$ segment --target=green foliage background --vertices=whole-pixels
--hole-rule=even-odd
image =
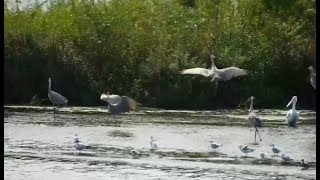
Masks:
[[[315,38],[316,26],[315,0],[160,0],[129,0],[93,1],[75,0],[66,1],[58,0],[51,3],[47,11],[38,6],[22,11],[10,10],[5,1],[4,20],[4,104],[27,104],[35,94],[42,98],[47,96],[47,80],[50,76],[53,80],[52,89],[66,96],[71,105],[91,106],[105,104],[99,100],[101,93],[109,91],[116,94],[129,96],[134,98],[145,106],[175,109],[197,109],[234,108],[252,95],[256,97],[256,103],[259,107],[270,108],[284,108],[293,95],[298,95],[298,108],[315,108],[315,92],[310,85],[308,66],[315,65],[315,61],[311,61],[308,55],[310,42]],[[209,55],[213,49],[217,58],[216,64],[219,69],[233,65],[249,70],[251,74],[215,86],[210,80],[201,76],[185,75],[178,74],[185,68],[202,67],[210,67]]]

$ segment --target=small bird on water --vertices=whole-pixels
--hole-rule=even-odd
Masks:
[[[267,154],[263,152],[261,153],[260,154],[261,159],[267,159]]]
[[[291,158],[287,155],[286,156],[283,152],[283,154],[280,155],[282,156],[280,156],[283,161],[290,162],[294,160]]]
[[[223,146],[220,144],[214,143],[213,140],[208,141],[210,142],[210,147],[215,151],[217,151],[215,150],[219,148]]]
[[[304,161],[304,159],[301,160],[301,166],[304,167],[300,170],[306,170],[310,168],[310,165]]]
[[[78,150],[80,154],[81,149],[82,150],[91,148],[91,146],[83,144],[84,143],[80,143],[80,141],[78,137],[77,138],[77,134],[75,134],[74,142],[74,146],[75,150]]]
[[[194,74],[201,75],[206,77],[210,77],[211,75],[212,79],[211,82],[214,81],[216,82],[221,81],[227,81],[231,79],[239,76],[243,76],[248,74],[247,70],[232,66],[227,68],[219,69],[215,66],[214,59],[216,58],[213,54],[210,56],[211,62],[211,67],[210,69],[200,68],[192,68],[181,71],[181,74]]]
[[[241,152],[245,153],[245,156],[247,156],[247,154],[253,152],[254,150],[254,149],[247,147],[249,146],[244,146],[244,148],[241,144],[240,146],[238,146],[241,151]]]
[[[271,150],[273,151],[274,155],[277,155],[277,157],[279,153],[283,151],[282,150],[278,148],[275,144],[271,144],[270,147],[271,145]]]
[[[153,151],[158,149],[159,147],[158,146],[158,142],[157,144],[156,140],[153,139],[153,136],[151,136],[150,147],[151,145],[151,150]]]

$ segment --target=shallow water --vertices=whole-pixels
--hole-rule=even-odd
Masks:
[[[131,113],[118,117],[117,121],[122,123],[120,127],[115,126],[112,118],[105,108],[96,108],[74,107],[62,108],[56,116],[56,122],[53,122],[52,108],[46,107],[35,107],[5,106],[13,114],[4,120],[4,179],[45,179],[58,179],[62,178],[77,179],[190,179],[316,179],[315,167],[316,157],[316,128],[315,124],[316,114],[312,111],[301,111],[301,120],[297,128],[289,128],[283,123],[286,111],[278,110],[262,110],[258,112],[264,120],[265,127],[259,130],[262,140],[258,145],[253,144],[254,140],[254,129],[249,127],[246,118],[247,111],[228,110],[210,111],[170,111],[145,109],[135,113]],[[270,148],[271,143],[276,144],[295,161],[286,164],[278,157],[273,157]],[[73,137],[76,132],[81,141],[92,146],[92,148],[79,152],[73,150]],[[239,145],[247,145],[256,150],[245,157],[238,148]],[[160,148],[154,152],[150,151],[150,135],[156,139]],[[211,151],[209,139],[224,145],[216,152]],[[311,168],[307,170],[301,170],[299,164],[301,159],[311,162]],[[134,159],[129,152],[131,147],[135,148],[140,154],[138,159]],[[127,133],[130,137],[110,135],[116,130]],[[260,160],[260,152],[266,152],[270,158],[269,160]]]

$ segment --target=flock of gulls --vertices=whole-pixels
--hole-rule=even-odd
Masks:
[[[243,76],[248,74],[247,70],[232,66],[227,68],[219,69],[215,66],[214,60],[216,57],[212,54],[210,57],[212,65],[210,69],[200,68],[196,68],[186,69],[180,72],[183,74],[194,74],[201,75],[207,77],[212,77],[211,82],[227,81],[231,79],[239,76]],[[116,115],[132,110],[136,110],[140,104],[133,99],[127,96],[121,96],[114,94],[110,94],[109,92],[106,94],[103,93],[100,97],[101,100],[108,103],[108,110],[113,116],[115,123],[116,121]],[[253,100],[256,99],[252,96],[247,100],[251,101],[249,109],[249,113],[247,119],[249,123],[255,130],[254,140],[256,144],[257,134],[261,142],[262,140],[259,133],[259,128],[263,128],[263,122],[261,117],[254,111],[253,106]],[[51,77],[48,80],[48,98],[52,103],[54,107],[54,121],[55,117],[56,107],[62,107],[66,105],[68,101],[65,97],[58,93],[51,90]],[[298,111],[296,110],[297,96],[293,96],[287,106],[288,107],[292,104],[292,108],[287,112],[286,117],[286,123],[290,126],[296,126],[300,115]],[[272,143],[270,146],[273,153],[284,161],[292,161],[293,159],[283,153],[284,152]],[[76,134],[74,141],[74,149],[80,151],[91,147],[82,143],[81,143],[79,139]],[[307,67],[310,71],[310,82],[312,87],[316,90],[316,73],[312,66]],[[240,151],[244,153],[246,156],[255,150],[247,146],[239,146]],[[155,139],[151,136],[150,146],[153,151],[159,149],[158,144]],[[211,139],[210,143],[210,147],[215,151],[220,148],[222,148],[222,145],[214,142]],[[130,152],[135,159],[139,153],[132,148]],[[309,165],[302,159],[301,164],[304,169],[308,169]],[[262,159],[267,159],[267,154],[263,152],[260,155]],[[282,153],[281,156],[277,154]]]

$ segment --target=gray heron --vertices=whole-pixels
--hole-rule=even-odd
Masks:
[[[316,90],[316,73],[315,69],[311,66],[308,67],[308,68],[310,71],[310,82],[313,88]]]
[[[293,96],[291,100],[287,105],[288,108],[292,103],[292,109],[289,110],[286,115],[286,121],[284,122],[288,123],[289,126],[293,126],[295,127],[297,123],[297,122],[299,119],[300,114],[297,110],[296,112],[296,108],[297,96]]]
[[[111,114],[112,113],[115,123],[116,123],[116,120],[115,115],[121,114],[125,112],[129,112],[129,110],[137,110],[137,109],[140,104],[131,98],[127,96],[121,96],[113,94],[110,94],[109,92],[106,94],[103,93],[100,97],[101,100],[107,102],[108,104],[108,110]]]
[[[258,128],[262,128],[263,125],[261,117],[256,113],[254,111],[253,106],[253,102],[254,98],[252,95],[250,98],[251,101],[249,111],[248,120],[251,126],[253,126],[255,129],[255,143],[256,141],[256,135],[258,134],[260,141],[262,141],[261,137],[260,136]]]
[[[53,104],[54,108],[54,122],[55,120],[55,116],[56,106],[61,107],[65,106],[66,105],[68,101],[65,97],[60,94],[56,92],[51,90],[51,78],[49,78],[48,81],[48,97],[52,104]]]
[[[211,62],[212,64],[210,69],[200,68],[196,68],[186,69],[182,71],[181,70],[181,74],[196,74],[201,75],[207,77],[212,77],[211,83],[213,81],[217,82],[220,81],[227,81],[231,79],[239,76],[243,76],[248,74],[247,70],[241,69],[237,67],[232,66],[227,68],[219,69],[215,66],[214,59],[216,58],[213,54],[210,56]]]

